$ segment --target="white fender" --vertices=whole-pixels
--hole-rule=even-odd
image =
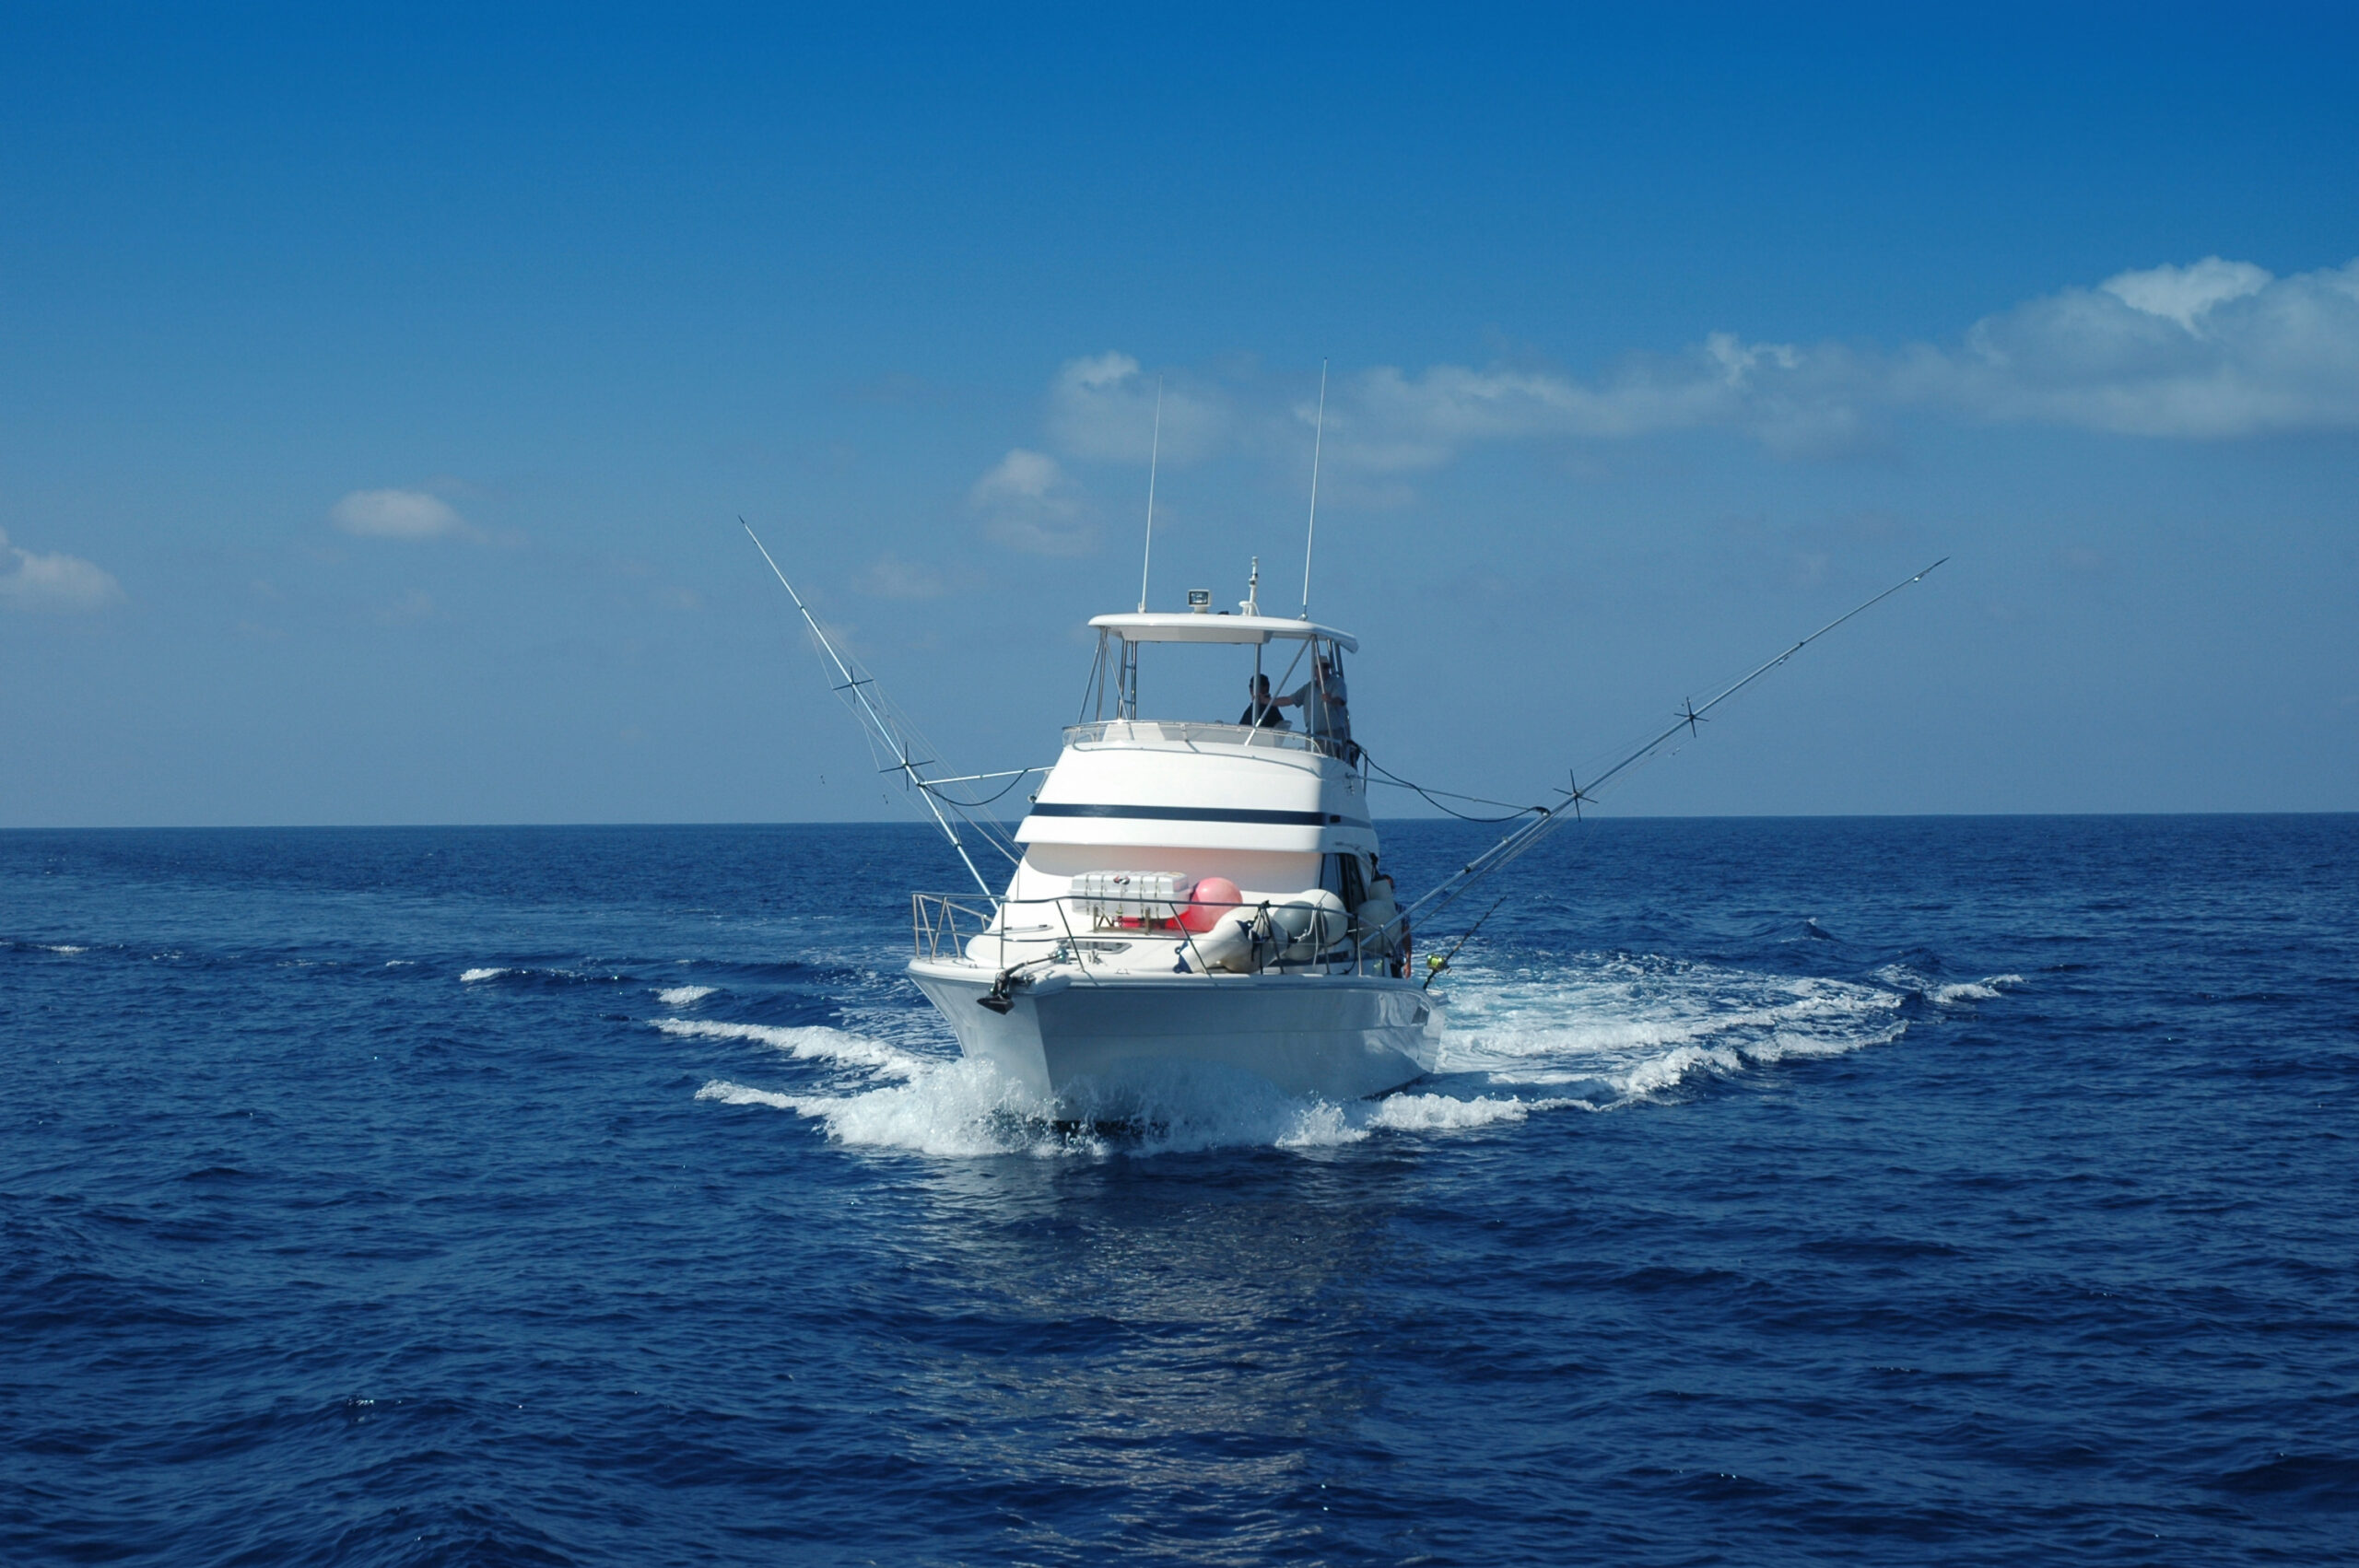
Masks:
[[[1261,919],[1258,910],[1241,909],[1225,911],[1209,930],[1194,935],[1181,951],[1191,966],[1236,973],[1252,973],[1258,968],[1254,929]]]
[[[1288,961],[1303,962],[1317,958],[1341,942],[1348,927],[1348,918],[1341,898],[1332,891],[1317,888],[1296,895],[1271,909],[1273,922],[1290,941],[1283,955]]]

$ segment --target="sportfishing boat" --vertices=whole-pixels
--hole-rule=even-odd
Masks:
[[[1411,920],[1429,924],[1475,884],[1521,856],[1638,765],[1696,732],[1712,709],[1837,626],[1931,572],[1939,561],[1807,636],[1703,701],[1687,700],[1670,725],[1591,777],[1512,814],[1521,825],[1405,906],[1381,866],[1367,790],[1381,781],[1449,810],[1438,792],[1376,768],[1352,737],[1344,662],[1357,640],[1309,617],[1310,544],[1316,534],[1316,434],[1301,613],[1291,618],[1261,613],[1257,559],[1237,612],[1214,612],[1209,590],[1189,590],[1185,612],[1149,612],[1155,461],[1151,445],[1145,556],[1137,611],[1096,616],[1097,650],[1080,709],[1053,766],[957,776],[933,773],[940,754],[864,670],[830,639],[757,537],[753,542],[788,592],[885,773],[896,773],[946,837],[976,884],[975,894],[914,893],[911,978],[948,1022],[962,1048],[1039,1097],[1094,1116],[1168,1074],[1250,1074],[1293,1094],[1344,1100],[1385,1094],[1435,1069],[1443,1038],[1443,1010],[1430,988],[1482,919],[1412,974]],[[1142,656],[1173,668],[1172,690],[1191,689],[1179,665],[1209,661],[1240,681],[1244,708],[1233,723],[1203,708],[1218,680],[1151,717],[1140,697]],[[1006,790],[1045,774],[1012,834],[994,807]],[[970,839],[1000,853],[1013,869],[1001,892],[975,863]]]
[[[1083,712],[1013,837],[1022,852],[1003,895],[989,899],[920,893],[912,899],[918,951],[907,972],[947,1019],[964,1049],[1046,1097],[1100,1096],[1177,1065],[1250,1072],[1292,1094],[1343,1100],[1384,1094],[1432,1070],[1443,1033],[1441,1010],[1410,976],[1410,933],[1379,859],[1363,755],[1351,738],[1343,663],[1357,641],[1330,626],[1262,614],[1250,595],[1237,614],[1212,614],[1208,591],[1192,591],[1190,612],[1103,614]],[[1236,723],[1200,712],[1145,716],[1139,696],[1142,658],[1226,660],[1245,702]],[[1308,675],[1292,696],[1272,694],[1267,662]]]

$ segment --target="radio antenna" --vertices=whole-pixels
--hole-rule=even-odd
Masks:
[[[1150,459],[1150,483],[1147,503],[1145,544],[1143,558],[1141,592],[1138,607],[1139,614],[1145,614],[1147,606],[1148,576],[1151,566],[1153,518],[1156,472],[1159,456],[1160,407],[1163,396],[1163,380],[1158,377]]]
[[[1322,358],[1317,420],[1314,438],[1314,461],[1311,480],[1309,515],[1306,539],[1305,572],[1300,619],[1307,621],[1313,544],[1315,541],[1316,507],[1320,451],[1323,439],[1323,409],[1329,362]]]

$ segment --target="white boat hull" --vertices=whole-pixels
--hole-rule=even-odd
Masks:
[[[1304,974],[1214,975],[1100,975],[1060,969],[1012,989],[1004,1014],[981,1006],[993,973],[979,965],[921,960],[911,963],[909,974],[948,1020],[967,1056],[981,1058],[1046,1099],[1121,1091],[1176,1064],[1216,1067],[1259,1075],[1287,1094],[1343,1101],[1386,1094],[1433,1070],[1442,1035],[1441,1012],[1414,982],[1387,977]]]

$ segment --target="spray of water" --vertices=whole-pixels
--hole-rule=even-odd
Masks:
[[[745,1042],[766,1050],[703,1085],[698,1098],[722,1105],[782,1110],[818,1124],[837,1143],[955,1158],[1015,1154],[1064,1157],[1246,1146],[1315,1151],[1381,1137],[1457,1137],[1543,1116],[1606,1111],[1676,1098],[1700,1085],[1779,1062],[1839,1055],[1898,1040],[1912,996],[1936,1008],[1968,1007],[2023,982],[2014,975],[1942,986],[1892,968],[1870,984],[1611,954],[1504,970],[1467,966],[1452,984],[1449,1037],[1436,1073],[1385,1099],[1343,1105],[1288,1095],[1255,1076],[1180,1063],[1126,1082],[1118,1093],[1081,1093],[1050,1105],[983,1063],[952,1055],[934,1038],[897,1041],[881,1017],[874,1032],[741,1024],[668,1017],[653,1026],[677,1038]]]

